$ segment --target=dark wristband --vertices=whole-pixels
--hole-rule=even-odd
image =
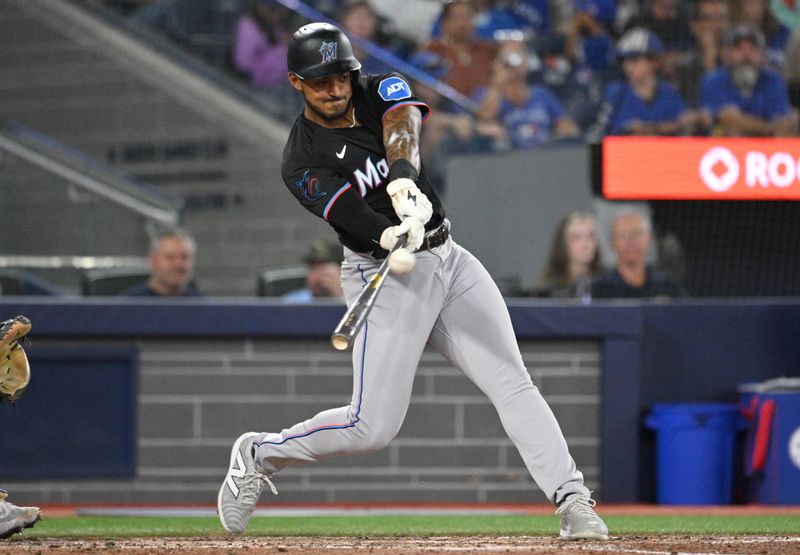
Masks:
[[[390,168],[388,177],[390,182],[396,179],[403,178],[408,178],[414,181],[416,181],[418,177],[418,173],[414,165],[409,160],[401,158],[393,162]]]

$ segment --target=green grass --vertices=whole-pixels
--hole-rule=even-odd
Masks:
[[[333,516],[311,517],[254,517],[248,529],[248,535],[267,536],[433,536],[456,535],[555,535],[558,529],[557,516],[543,515],[405,516]],[[67,517],[63,518],[47,518],[25,533],[25,537],[119,537],[214,536],[225,535],[216,517]],[[800,515],[714,516],[611,516],[605,518],[612,535],[665,534],[800,534]]]

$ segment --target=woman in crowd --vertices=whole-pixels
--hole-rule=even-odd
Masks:
[[[591,295],[591,281],[604,270],[599,242],[597,220],[590,212],[576,211],[567,215],[560,223],[553,237],[547,263],[542,275],[543,289],[551,297],[575,297],[586,298]]]

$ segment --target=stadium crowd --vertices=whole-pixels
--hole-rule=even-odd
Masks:
[[[484,110],[472,111],[476,134],[496,138],[497,130],[480,125],[489,121],[507,128],[507,145],[525,148],[559,139],[563,133],[553,133],[564,115],[579,126],[578,137],[587,139],[600,133],[657,134],[725,134],[776,135],[797,134],[797,111],[800,106],[798,44],[800,5],[791,0],[409,0],[310,0],[305,4],[339,23],[350,36],[368,41],[374,48],[356,50],[365,72],[378,73],[396,69],[380,57],[381,50],[415,66],[481,105],[487,96],[502,101],[489,117]],[[229,0],[222,2],[171,0],[150,0],[129,13],[133,21],[158,30],[177,41],[189,43],[188,34],[204,20],[225,19],[223,11],[238,10],[230,41],[229,66],[267,94],[278,94],[286,85],[285,47],[290,34],[305,20],[276,0]],[[788,117],[789,126],[748,131],[719,126],[718,103],[739,103],[742,111],[765,120],[779,116]],[[430,98],[443,113],[460,113],[466,109],[434,94]],[[715,80],[731,72],[732,98],[725,97]],[[616,121],[608,118],[608,110],[620,112]],[[768,95],[769,102],[759,102],[760,95]],[[766,103],[777,115],[763,110]],[[509,85],[508,80],[527,86]]]
[[[418,81],[416,92],[436,109],[427,124],[423,156],[436,175],[443,159],[454,153],[502,151],[581,141],[594,142],[607,135],[797,136],[800,131],[800,3],[791,0],[405,0],[309,0],[306,5],[338,23],[355,41],[363,72],[378,73],[405,69],[390,62],[394,57],[452,88],[453,96]],[[151,0],[127,6],[130,20],[191,47],[190,33],[201,33],[212,23],[230,34],[224,57],[226,68],[274,101],[289,124],[299,111],[298,100],[287,85],[286,48],[291,32],[307,20],[276,0]],[[124,0],[107,0],[120,8]]]
[[[800,2],[796,0],[307,0],[299,5],[333,21],[350,36],[364,73],[401,72],[413,81],[415,93],[434,109],[426,121],[421,154],[434,184],[443,190],[445,161],[454,154],[501,152],[565,144],[594,143],[609,135],[716,136],[800,136]],[[156,32],[229,72],[275,106],[277,115],[290,125],[302,109],[302,99],[288,85],[286,55],[289,36],[314,13],[290,8],[281,0],[104,0],[125,14],[133,25]],[[578,214],[554,232],[553,253],[536,289],[555,297],[618,296],[681,295],[680,288],[663,287],[647,263],[650,226],[631,217],[628,224],[643,227],[644,233],[598,229],[590,214]],[[604,293],[596,236],[610,232],[616,264],[608,295]],[[636,264],[621,264],[632,251],[637,251]],[[221,37],[213,53],[207,49],[214,35]],[[568,261],[571,248],[583,262]]]

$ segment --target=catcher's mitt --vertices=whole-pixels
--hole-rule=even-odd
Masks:
[[[19,399],[24,392],[30,380],[30,368],[25,352],[20,344],[31,329],[31,321],[24,316],[18,316],[0,323],[0,400],[5,399],[12,401]]]

